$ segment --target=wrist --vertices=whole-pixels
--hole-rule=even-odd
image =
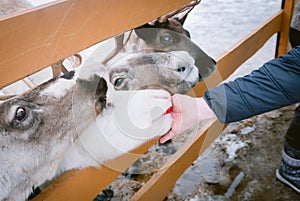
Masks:
[[[198,117],[197,117],[199,122],[201,121],[213,119],[217,119],[217,116],[216,115],[206,102],[203,97],[202,97],[195,99],[197,100],[197,104],[198,112],[197,110]]]

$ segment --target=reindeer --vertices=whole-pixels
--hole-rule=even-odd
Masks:
[[[101,162],[112,159],[135,148],[150,139],[162,135],[170,129],[172,119],[170,114],[163,114],[171,105],[170,94],[165,91],[152,90],[132,92],[128,91],[124,92],[120,91],[112,93],[113,87],[108,85],[100,72],[105,68],[99,68],[99,64],[86,63],[82,67],[63,76],[51,80],[23,94],[4,101],[0,105],[0,157],[1,161],[0,170],[0,200],[25,200],[31,191],[32,187],[36,187],[70,169],[77,168],[84,168],[90,166],[99,166]],[[122,124],[130,117],[131,126]]]
[[[64,154],[73,143],[78,138],[77,134],[81,132],[94,120],[96,115],[102,111],[105,105],[105,98],[107,89],[106,80],[97,76],[92,76],[84,78],[78,77],[73,71],[57,79],[53,79],[21,95],[7,100],[0,104],[0,157],[1,161],[0,170],[0,200],[25,200],[30,192],[33,186],[38,186],[55,175],[58,165]],[[77,114],[81,114],[83,121],[73,116]],[[75,96],[78,102],[71,101]]]

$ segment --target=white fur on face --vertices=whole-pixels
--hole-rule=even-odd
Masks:
[[[191,65],[194,65],[195,63],[195,61],[193,57],[186,51],[171,51],[170,53],[176,56],[178,61],[178,59],[179,59],[186,62],[187,63]]]
[[[113,114],[114,122],[119,128],[122,132],[133,138],[140,139],[151,139],[153,135],[160,132],[160,129],[162,129],[162,125],[156,125],[156,120],[160,118],[164,114],[166,110],[172,106],[171,101],[171,97],[169,93],[163,90],[141,90],[139,91],[118,91],[114,92],[113,97],[114,100],[113,105],[114,109]]]
[[[175,68],[175,69],[182,66],[187,68],[185,71],[180,73],[181,78],[185,81],[188,82],[197,83],[199,79],[199,73],[198,69],[195,65],[195,61],[194,59],[188,52],[184,51],[171,51],[172,58],[171,63],[171,68]]]
[[[164,114],[171,106],[171,97],[168,92],[161,90],[142,90],[140,91],[118,91],[114,92],[113,106],[104,110],[90,126],[81,133],[79,138],[65,156],[59,167],[58,172],[63,172],[70,169],[77,168],[84,168],[88,166],[97,166],[106,161],[113,159],[134,149],[147,141],[156,137],[164,135],[171,127],[172,121],[171,114]]]
[[[113,109],[106,111],[96,119],[96,122],[92,123],[80,136],[80,140],[90,154],[99,162],[103,162],[114,158],[120,155],[128,152],[139,146],[147,141],[156,137],[164,135],[170,128],[172,123],[172,118],[170,114],[165,115],[165,113],[171,106],[171,97],[168,92],[161,90],[143,90],[135,92],[129,91],[119,91],[114,93],[114,100]]]

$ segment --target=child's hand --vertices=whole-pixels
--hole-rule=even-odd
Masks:
[[[177,94],[173,96],[172,97],[172,104],[173,109],[171,112],[173,119],[172,127],[170,131],[160,139],[160,143],[164,143],[175,136],[186,131],[190,129],[201,121],[211,119],[216,117],[212,110],[209,107],[203,98],[194,98],[189,96]]]

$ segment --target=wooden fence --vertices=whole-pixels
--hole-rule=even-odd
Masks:
[[[105,39],[148,22],[190,2],[190,0],[94,0],[87,1],[83,0],[60,0],[52,3],[0,18],[0,42],[1,46],[0,57],[0,88],[19,80],[52,64],[60,59],[65,58]],[[201,96],[206,89],[215,86],[230,75],[245,61],[261,48],[270,37],[277,33],[277,44],[276,57],[287,52],[288,32],[294,1],[290,0],[283,0],[281,10],[236,45],[224,55],[218,59],[218,70],[205,81],[195,87],[196,96]],[[121,171],[126,169],[138,158],[139,154],[127,154],[99,168],[89,168],[79,171],[68,171],[54,182],[33,200],[45,200],[49,201],[70,200],[74,201],[91,200],[117,177]],[[135,193],[131,200],[162,200],[172,189],[176,181],[181,175],[192,163],[216,138],[222,131],[225,126],[216,121],[208,121],[201,128],[195,136],[175,153],[167,162],[139,191]],[[156,141],[150,141],[131,153],[144,153]],[[118,171],[108,168],[112,164],[118,166]]]

